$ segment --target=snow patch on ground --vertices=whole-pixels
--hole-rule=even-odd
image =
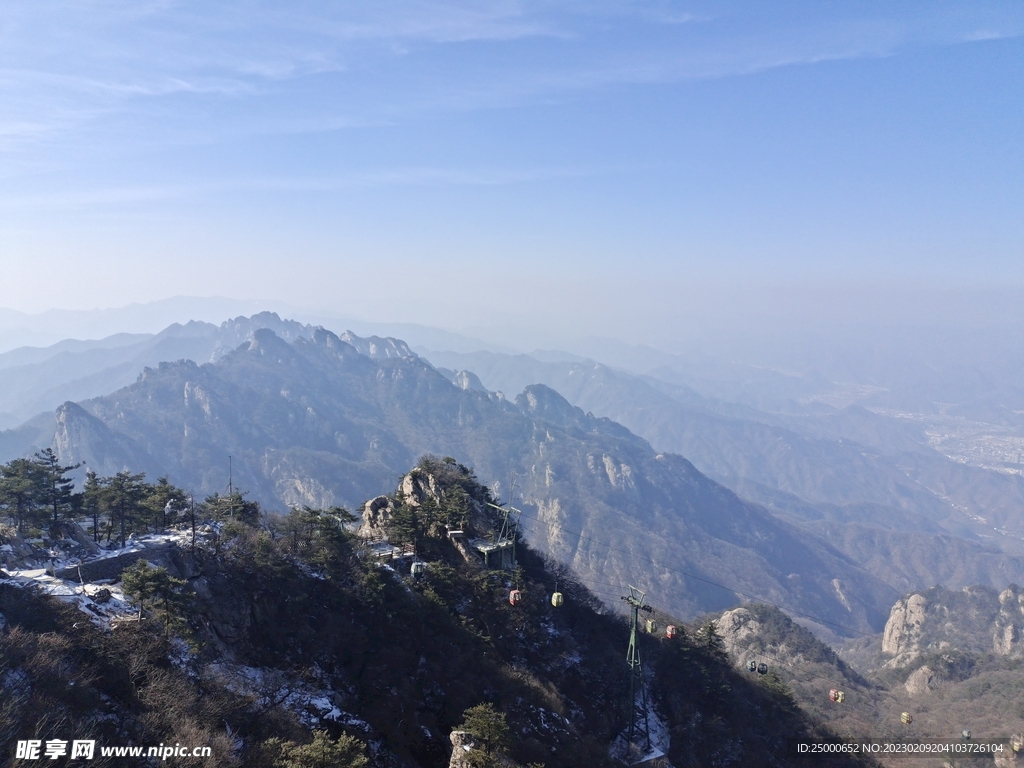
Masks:
[[[135,620],[137,616],[137,610],[128,600],[118,584],[80,583],[70,580],[64,580],[53,576],[45,569],[10,571],[11,578],[3,581],[22,588],[32,588],[76,607],[88,616],[89,620],[100,627],[109,628],[120,622]],[[107,590],[110,594],[109,600],[103,603],[97,603],[94,599],[101,590]]]
[[[615,759],[624,761],[632,765],[665,757],[670,747],[670,736],[668,727],[659,716],[648,694],[646,709],[650,742],[650,749],[645,751],[643,744],[638,750],[638,745],[629,745],[626,741],[626,733],[624,732],[618,736],[609,748],[609,755]],[[672,768],[671,764],[665,761],[665,768]]]
[[[333,702],[334,690],[315,687],[285,672],[278,670],[222,663],[208,665],[207,671],[219,678],[226,687],[235,693],[256,699],[258,706],[269,708],[279,705],[294,713],[307,728],[316,728],[328,720],[369,733],[371,729],[368,723],[341,709]]]
[[[132,553],[138,553],[171,545],[187,548],[191,546],[191,530],[172,530],[162,533],[150,534],[129,538],[124,547],[105,549],[95,556],[83,560],[77,557],[63,557],[60,549],[56,547],[47,550],[48,557],[45,568],[8,569],[9,578],[0,581],[24,588],[32,588],[76,606],[96,625],[106,628],[137,619],[137,610],[126,598],[118,583],[112,583],[105,579],[84,583],[76,577],[61,579],[51,574],[89,562],[96,562]],[[110,600],[98,604],[94,599],[100,591],[105,589],[110,592]],[[197,534],[197,541],[206,536]]]

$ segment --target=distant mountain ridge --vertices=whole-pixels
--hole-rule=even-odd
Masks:
[[[735,593],[709,584],[713,582],[813,613],[825,620],[862,629],[879,629],[896,593],[821,540],[780,521],[700,474],[683,457],[658,453],[622,425],[584,413],[546,386],[529,386],[515,401],[468,386],[456,385],[397,340],[350,338],[357,346],[328,331],[280,321],[291,342],[257,322],[231,326],[230,333],[245,340],[234,350],[203,366],[187,360],[150,367],[132,384],[106,396],[60,407],[53,434],[62,462],[85,461],[102,475],[128,468],[163,475],[201,495],[226,488],[228,455],[233,459],[235,484],[270,504],[352,505],[393,488],[396,478],[423,453],[449,454],[475,467],[480,477],[505,494],[511,471],[517,475],[516,500],[531,516],[524,523],[533,542],[571,564],[586,581],[614,585],[606,593],[639,579],[650,583],[651,597],[666,609],[685,615],[735,604]]]
[[[951,461],[929,445],[925,426],[918,420],[890,418],[855,405],[836,408],[820,402],[792,403],[785,409],[768,412],[745,404],[720,400],[686,386],[617,369],[592,360],[539,360],[530,355],[419,351],[435,364],[472,370],[486,387],[511,391],[535,381],[551,386],[584,410],[614,419],[661,450],[684,454],[702,473],[778,515],[816,533],[901,592],[942,584],[955,588],[980,583],[996,586],[1024,579],[1024,557],[1020,556],[1024,533],[1024,478]],[[793,381],[793,388],[820,386],[808,378]]]
[[[261,328],[271,328],[279,337],[292,341],[302,336],[310,339],[316,326],[291,320],[282,320],[276,313],[265,311],[247,317],[241,316],[216,324],[199,321],[171,325],[156,334],[121,334],[98,341],[67,340],[45,348],[19,348],[0,355],[0,427],[19,425],[43,411],[51,411],[63,402],[82,400],[108,393],[133,382],[144,368],[157,366],[161,362],[188,359],[200,364],[218,359],[251,337],[254,331]],[[412,355],[406,344],[373,336],[366,339],[351,334],[352,344],[364,346],[366,354],[373,356],[378,348],[385,354]],[[0,441],[0,458],[9,458],[4,451]]]

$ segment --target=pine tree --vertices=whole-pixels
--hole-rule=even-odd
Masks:
[[[71,498],[75,482],[66,474],[80,467],[81,463],[72,465],[62,466],[57,455],[52,448],[47,448],[36,453],[31,461],[34,467],[40,505],[52,513],[52,524],[58,524],[61,512],[67,515],[71,508]]]
[[[121,576],[122,588],[125,594],[139,606],[139,620],[148,606],[162,610],[165,630],[169,630],[172,621],[179,613],[185,602],[182,590],[186,582],[171,576],[165,567],[152,567],[146,560],[140,560],[124,571]]]
[[[234,520],[250,525],[255,525],[259,523],[261,509],[258,502],[246,500],[243,492],[235,491],[231,494],[225,496],[215,493],[205,499],[205,503],[215,518],[221,521]]]
[[[273,764],[275,768],[365,768],[371,764],[365,755],[363,743],[355,738],[342,733],[337,739],[331,739],[329,734],[323,730],[314,730],[312,743],[302,745],[274,740],[268,740],[268,746],[279,751],[278,755]]]
[[[443,502],[443,512],[446,524],[453,527],[462,528],[467,524],[470,508],[470,502],[468,494],[461,486],[455,485],[445,495]]]
[[[696,639],[698,646],[703,648],[710,656],[718,660],[723,661],[727,659],[727,653],[725,650],[724,640],[718,632],[716,625],[713,621],[709,621],[700,627],[696,635]]]
[[[145,473],[133,474],[125,470],[112,477],[103,479],[104,490],[103,497],[110,518],[111,528],[116,523],[119,528],[120,547],[124,547],[126,536],[126,529],[134,524],[143,510],[142,502],[150,494],[150,487],[144,481]]]
[[[491,703],[483,703],[467,709],[464,713],[464,722],[458,729],[465,731],[474,739],[475,745],[466,758],[476,768],[496,768],[501,765],[501,758],[509,748],[509,730],[504,713],[497,711]]]
[[[389,542],[393,544],[410,544],[417,550],[422,536],[422,528],[415,509],[404,501],[400,501],[394,509],[386,528]]]
[[[0,504],[5,510],[8,517],[16,527],[19,535],[24,535],[25,525],[36,525],[45,522],[39,519],[40,503],[40,485],[37,468],[34,462],[25,458],[18,458],[0,467]],[[44,519],[46,515],[45,507],[41,510]]]
[[[167,476],[161,476],[155,484],[150,486],[150,493],[144,503],[154,528],[164,530],[174,522],[179,510],[184,510],[186,506],[186,497],[184,492],[170,483]]]
[[[82,506],[83,512],[92,518],[94,542],[98,542],[100,534],[100,515],[103,504],[104,487],[94,471],[88,471],[83,489],[83,501]]]

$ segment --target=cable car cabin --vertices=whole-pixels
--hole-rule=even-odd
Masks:
[[[906,724],[911,724],[913,721],[913,716],[908,712],[902,712],[900,717],[901,723]]]
[[[423,578],[426,572],[427,563],[420,561],[416,561],[411,564],[411,575],[414,581],[418,581]]]
[[[752,659],[747,662],[747,670],[750,672],[756,672],[757,668],[757,662]]]
[[[650,634],[655,634],[658,629],[658,625],[656,621],[651,619],[645,620],[645,625],[646,631]]]
[[[756,669],[757,673],[763,675],[768,673],[768,667],[766,663],[762,662],[758,664]]]
[[[564,600],[564,595],[560,592],[554,592],[551,597],[551,605],[555,607],[562,607]]]
[[[845,699],[845,694],[843,691],[836,689],[831,689],[829,692],[829,697],[830,701],[837,703],[842,703]]]
[[[510,605],[515,606],[520,605],[522,598],[521,590],[515,589],[510,592],[509,597],[509,601]]]
[[[676,638],[678,633],[677,628],[673,625],[667,625],[665,633],[665,638],[670,640]]]
[[[962,732],[962,736],[963,740],[967,741],[971,739],[971,731],[968,729],[964,729]]]

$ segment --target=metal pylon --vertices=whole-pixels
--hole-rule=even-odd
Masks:
[[[647,754],[651,748],[647,708],[647,699],[640,653],[637,642],[638,625],[640,612],[650,613],[653,608],[644,604],[645,592],[629,585],[629,595],[621,597],[631,606],[630,640],[626,658],[630,676],[629,691],[629,723],[627,731],[627,749],[631,752],[638,750],[643,754]]]
[[[503,507],[490,503],[487,505],[503,513],[502,525],[495,544],[499,546],[507,544],[511,544],[511,562],[513,570],[516,566],[516,558],[515,545],[517,537],[519,523],[522,511],[510,505]]]

